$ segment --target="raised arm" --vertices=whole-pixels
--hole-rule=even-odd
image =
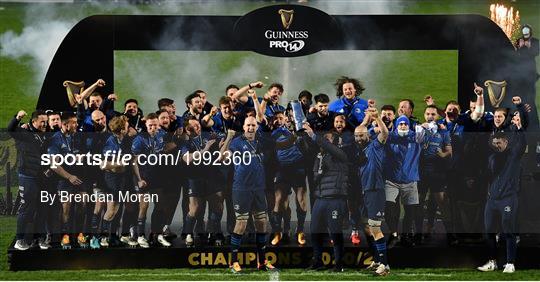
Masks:
[[[483,116],[484,112],[484,103],[483,88],[474,83],[474,92],[477,96],[477,99],[475,109],[471,114],[471,119],[475,122],[479,121],[482,116]]]
[[[246,94],[248,90],[255,88],[261,88],[265,85],[260,81],[256,81],[258,82],[252,82],[245,86],[244,86],[237,91],[232,97],[232,99],[241,103],[244,104],[248,101],[248,96],[244,94]]]
[[[86,89],[79,95],[81,100],[82,101],[83,101],[89,97],[98,87],[103,87],[106,85],[104,80],[102,79],[98,79],[96,82]]]
[[[218,110],[219,109],[215,106],[213,106],[208,114],[203,117],[201,121],[201,126],[205,127],[206,128],[211,128],[215,123],[213,119],[213,117],[217,114]]]
[[[262,123],[265,118],[264,111],[262,107],[262,105],[258,100],[255,90],[251,89],[247,91],[247,93],[252,99],[254,103],[254,107],[256,112],[256,119],[258,123]],[[265,103],[265,101],[262,102]]]
[[[377,136],[379,142],[383,144],[385,144],[387,139],[389,135],[389,131],[379,115],[377,110],[375,109],[377,108],[370,108],[367,112],[366,117],[365,119],[369,117],[369,119],[374,119],[380,131]]]

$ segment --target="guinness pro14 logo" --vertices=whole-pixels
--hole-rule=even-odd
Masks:
[[[305,45],[305,41],[303,39],[309,38],[308,31],[297,31],[289,30],[294,18],[294,10],[289,10],[281,9],[277,12],[281,17],[281,22],[285,31],[280,31],[266,30],[264,35],[269,41],[269,48],[279,48],[284,49],[287,53],[292,53],[300,51]]]

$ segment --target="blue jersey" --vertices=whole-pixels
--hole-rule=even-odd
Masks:
[[[103,154],[109,154],[109,160],[113,154],[115,155],[119,153],[120,151],[121,155],[127,154],[131,154],[131,147],[133,139],[128,136],[124,136],[124,138],[120,141],[115,135],[111,134],[111,135],[107,140],[103,149]]]
[[[386,152],[385,151],[385,145],[380,142],[378,138],[376,138],[369,143],[364,150],[367,159],[366,163],[359,168],[359,175],[362,187],[364,191],[371,190],[384,189],[385,185],[384,174],[384,168],[383,163],[385,159]]]
[[[398,135],[397,131],[389,132],[389,136],[387,140],[386,152],[387,160],[385,163],[384,171],[386,179],[396,183],[403,184],[419,181],[419,172],[418,168],[421,151],[421,144],[417,140],[416,133],[410,130],[408,135],[404,137]]]
[[[446,169],[446,161],[438,156],[438,151],[439,149],[444,151],[445,146],[451,145],[450,135],[448,131],[439,129],[435,131],[426,130],[422,146],[422,151],[421,164],[423,169],[432,170],[442,170]]]
[[[61,131],[57,131],[52,137],[49,143],[48,154],[59,154],[65,156],[69,154],[82,154],[86,153],[86,144],[83,139],[81,133],[69,134],[71,135],[63,134]],[[67,172],[71,173],[80,174],[84,170],[82,166],[72,165],[74,166],[68,166],[64,164],[62,166]]]
[[[254,103],[252,98],[250,97],[248,97],[247,102],[243,104],[237,101],[233,110],[234,115],[242,119],[244,118],[248,109],[254,109]]]
[[[464,155],[465,137],[464,138],[465,126],[459,123],[459,118],[457,122],[448,122],[443,119],[438,123],[445,125],[450,137],[452,148],[452,155],[449,164],[450,168],[456,168],[463,159]]]
[[[273,104],[267,103],[265,111],[265,116],[270,118],[274,116],[276,112],[281,112],[285,113],[286,109],[286,108],[278,104]],[[264,99],[259,97],[258,99],[259,103],[262,103],[263,100]],[[251,103],[253,103],[252,101]]]
[[[237,137],[232,140],[229,148],[231,153],[241,157],[243,161],[234,163],[234,172],[233,185],[232,189],[238,191],[246,191],[265,190],[265,159],[268,153],[275,150],[275,142],[258,134],[257,135],[254,141],[249,141],[243,135]]]
[[[287,148],[277,150],[277,159],[280,165],[288,165],[296,163],[303,160],[303,155],[299,148],[296,144],[293,144]],[[279,127],[272,132],[272,137],[275,141],[279,142],[288,140],[293,134],[287,129],[284,127]]]
[[[146,162],[148,161],[148,156],[153,155],[157,155],[161,154],[164,148],[164,135],[161,130],[156,133],[156,136],[152,136],[146,132],[141,133],[136,136],[133,141],[131,148],[131,152],[135,155],[145,155],[146,159],[143,160]],[[159,177],[159,173],[160,165],[150,165],[141,163],[139,166],[141,177],[145,180],[151,185],[155,185]]]
[[[185,166],[186,170],[186,174],[187,178],[192,179],[198,179],[207,178],[210,176],[216,176],[216,171],[218,167],[214,165],[204,165],[203,160],[206,158],[203,158],[203,153],[196,156],[197,161],[192,160],[190,163]],[[210,134],[208,133],[202,132],[202,134],[193,138],[191,138],[182,144],[181,151],[181,155],[183,156],[187,153],[192,153],[203,150],[207,144],[210,140]],[[212,154],[212,160],[213,160],[216,155]],[[212,153],[212,151],[208,152]]]
[[[354,129],[363,121],[365,115],[364,111],[368,108],[368,104],[366,100],[356,97],[352,100],[349,100],[343,96],[339,99],[332,102],[329,106],[329,111],[337,114],[341,114],[346,116],[348,126]]]
[[[243,131],[241,122],[240,124],[240,119],[234,116],[227,120],[228,119],[223,118],[222,113],[218,112],[212,119],[214,123],[212,127],[212,131],[220,133],[222,133],[226,135],[229,129],[237,131]]]

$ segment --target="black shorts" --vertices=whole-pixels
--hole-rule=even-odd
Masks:
[[[306,187],[306,172],[303,166],[303,163],[299,163],[297,164],[287,165],[281,166],[278,170],[276,174],[275,180],[275,184],[287,188],[291,188]],[[290,189],[288,190],[290,194]]]
[[[87,186],[85,180],[82,180],[84,184],[78,185],[74,185],[66,179],[63,179],[57,182],[57,189],[60,193],[62,191],[66,191],[70,194],[84,193],[88,193],[90,189]]]
[[[113,195],[112,196],[114,202],[115,200],[115,202],[119,200],[119,192],[123,192],[128,190],[126,186],[126,178],[124,173],[117,173],[105,172],[104,174],[104,178],[106,186],[105,189],[105,193]]]
[[[431,193],[446,192],[447,182],[447,178],[443,172],[427,170],[422,172],[420,176],[420,180],[418,183],[418,192],[423,195],[429,191]]]
[[[232,195],[233,207],[235,212],[240,214],[252,212],[267,212],[267,206],[266,195],[265,190],[233,190]]]
[[[380,221],[384,220],[384,214],[386,198],[386,194],[384,189],[375,189],[369,190],[364,191],[364,196],[363,194],[365,210],[367,214],[368,219]]]
[[[215,194],[222,191],[221,186],[222,185],[217,185],[210,180],[204,179],[188,179],[188,184],[187,195],[190,197],[197,197],[201,198]]]

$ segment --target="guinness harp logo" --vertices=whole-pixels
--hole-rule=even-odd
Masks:
[[[490,102],[492,106],[496,108],[500,106],[501,103],[505,97],[506,91],[507,82],[505,81],[501,81],[501,82],[490,80],[486,80],[484,84],[487,88]],[[498,96],[498,98],[494,90],[493,85],[497,85],[500,89],[500,92]]]
[[[280,14],[282,24],[285,29],[289,29],[289,28],[292,23],[293,19],[294,10],[287,10],[281,9],[277,12]]]

